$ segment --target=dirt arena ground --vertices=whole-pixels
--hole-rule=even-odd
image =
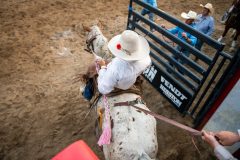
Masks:
[[[88,103],[83,100],[79,94],[79,84],[71,82],[73,78],[76,74],[85,72],[85,67],[92,61],[93,57],[84,50],[85,42],[85,37],[84,32],[81,28],[82,24],[89,25],[95,24],[101,21],[103,33],[109,38],[122,32],[126,27],[129,0],[43,0],[39,1],[35,0],[2,0],[0,7],[0,160],[44,160],[49,159],[68,145],[77,140],[82,139],[86,141],[100,159],[104,159],[103,154],[96,144],[97,140],[94,134],[94,123],[95,119],[92,115],[83,121],[83,118],[87,112]],[[158,158],[162,160],[186,160],[213,159],[212,150],[198,138],[196,142],[200,150],[202,155],[200,156],[192,144],[190,136],[185,132],[158,121],[158,139],[159,147]],[[144,97],[148,97],[146,100],[147,104],[151,110],[183,123],[191,125],[192,120],[188,117],[184,118],[157,92],[146,82],[144,84]],[[187,11],[190,9],[200,12],[201,8],[199,6],[200,1],[196,0],[187,1],[183,0],[158,0],[159,8],[179,18],[182,11]],[[231,2],[226,0],[209,0],[215,6],[216,30],[213,37],[216,38],[223,32],[223,27],[219,22],[219,18],[226,8],[228,8]],[[200,3],[205,3],[209,1],[204,0]]]

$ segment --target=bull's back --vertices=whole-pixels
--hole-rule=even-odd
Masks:
[[[140,156],[143,159],[155,159],[157,152],[158,148],[156,132],[156,120],[151,116],[139,111],[134,108],[130,106],[119,106],[115,107],[111,107],[112,136],[111,144],[104,147],[104,152],[106,159],[117,160],[141,159]],[[113,98],[109,98],[110,106],[113,106],[113,103],[121,102],[126,101],[131,101],[135,99],[140,96],[133,94],[124,94]],[[143,104],[136,104],[137,106],[148,110],[148,108]]]

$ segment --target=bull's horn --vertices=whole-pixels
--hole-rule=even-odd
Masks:
[[[101,28],[106,28],[108,26],[106,25],[105,25],[104,21],[100,20],[99,19],[97,25]]]
[[[88,27],[82,24],[83,30],[89,32],[91,31],[90,27]]]

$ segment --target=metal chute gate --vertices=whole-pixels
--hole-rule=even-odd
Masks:
[[[151,53],[150,53],[153,63],[149,68],[144,71],[143,75],[163,96],[169,100],[169,101],[177,110],[185,115],[189,113],[195,120],[199,115],[199,113],[207,103],[206,100],[215,89],[214,88],[220,79],[226,69],[230,66],[231,62],[234,57],[228,54],[223,51],[224,45],[213,39],[201,33],[170,15],[163,11],[139,0],[130,0],[127,28],[135,31],[147,39],[151,48]],[[175,26],[178,26],[187,32],[202,40],[207,49],[205,53],[184,42],[163,28],[157,22],[153,22],[140,14],[141,8],[145,8],[151,12],[157,17]],[[185,48],[189,51],[190,54],[189,58],[177,50],[172,44],[173,43]],[[177,57],[184,63],[179,63],[173,56]],[[196,62],[192,59],[196,56],[199,60]],[[154,28],[155,32],[150,31],[149,27]],[[177,71],[181,69],[181,73]]]

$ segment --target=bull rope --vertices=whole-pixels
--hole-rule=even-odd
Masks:
[[[139,103],[141,104],[145,104],[144,103],[141,99],[142,98],[138,98],[132,101],[129,101],[114,103],[114,106],[132,106],[134,108],[152,116],[157,119],[166,122],[168,124],[172,125],[188,132],[191,136],[192,142],[198,153],[201,157],[201,155],[200,151],[195,142],[194,139],[195,136],[202,136],[202,134],[201,132],[197,130],[182,124],[166,117],[150,111],[144,109],[137,106],[135,105]]]
[[[98,141],[98,145],[101,146],[105,144],[110,144],[111,136],[111,128],[110,113],[110,109],[106,95],[103,95],[103,99],[105,111],[105,117],[104,117],[106,122],[104,126],[103,132],[102,133]],[[98,74],[99,71],[99,66],[95,60],[96,70]]]

